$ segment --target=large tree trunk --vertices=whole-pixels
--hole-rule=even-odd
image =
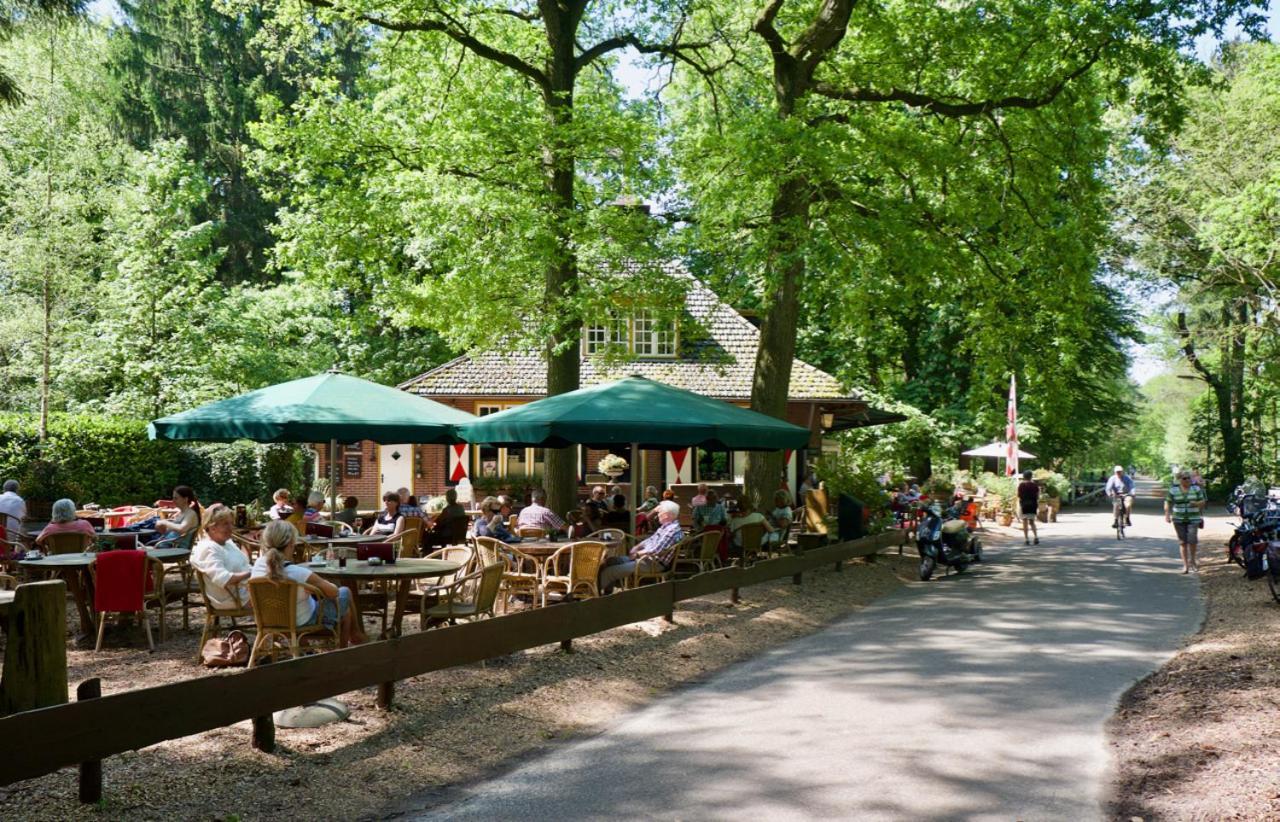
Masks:
[[[776,268],[770,279],[771,284],[764,303],[769,306],[762,320],[752,385],[751,409],[780,419],[785,417],[789,393],[790,376],[795,353],[798,316],[798,290],[805,271],[802,239],[809,229],[809,199],[804,179],[792,179],[783,183],[774,198],[771,221],[780,238],[773,257]],[[745,490],[758,510],[767,506],[781,479],[784,465],[781,452],[749,452],[745,472]]]
[[[580,388],[580,357],[579,344],[581,323],[575,310],[566,310],[576,295],[578,284],[577,262],[572,243],[572,225],[575,209],[575,155],[566,143],[543,146],[544,173],[552,200],[558,253],[548,264],[545,274],[545,298],[557,323],[545,347],[548,397],[569,392]],[[583,5],[571,4],[566,8],[544,3],[545,23],[552,55],[547,71],[551,86],[544,98],[554,137],[567,134],[572,125],[576,71],[574,44]],[[544,480],[550,508],[561,513],[577,506],[577,454],[575,448],[547,449]]]

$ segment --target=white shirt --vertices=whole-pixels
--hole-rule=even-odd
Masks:
[[[303,588],[297,588],[296,622],[299,626],[310,621],[315,611],[316,604],[313,597]],[[284,567],[285,575],[290,581],[307,584],[313,572],[301,564],[289,564]],[[269,578],[265,555],[260,555],[252,568],[252,578]]]
[[[27,511],[25,502],[17,493],[11,491],[0,494],[0,525],[8,529],[17,529],[26,517]],[[16,523],[10,520],[17,520]]]
[[[251,566],[245,554],[230,540],[221,544],[206,536],[196,544],[190,557],[190,564],[204,574],[207,580],[206,595],[216,608],[230,609],[236,606],[228,590],[227,585],[231,576],[251,571]],[[248,586],[242,583],[235,587],[242,605],[249,605]]]

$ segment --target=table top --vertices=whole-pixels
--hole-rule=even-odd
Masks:
[[[456,572],[462,568],[462,563],[451,561],[407,558],[398,560],[393,564],[383,564],[371,566],[365,561],[349,560],[345,568],[331,568],[309,564],[305,566],[320,576],[328,578],[360,578],[409,579],[427,577],[437,577]]]
[[[123,536],[131,534],[135,534],[140,538],[153,535],[158,532],[154,529],[139,529],[133,530],[117,529],[95,528],[94,532],[99,535],[118,536]],[[29,529],[24,532],[27,536],[34,539],[43,531],[43,527],[39,529]]]
[[[39,559],[21,560],[18,564],[23,567],[38,568],[65,568],[88,567],[97,557],[99,553],[68,553],[70,554],[47,555]],[[190,550],[178,548],[147,549],[147,557],[164,562],[176,562],[186,559],[190,554]]]
[[[314,535],[304,535],[299,540],[310,545],[337,545],[350,544],[350,545],[373,542],[384,542],[389,540],[383,535],[371,535],[351,534],[353,535],[325,537]]]

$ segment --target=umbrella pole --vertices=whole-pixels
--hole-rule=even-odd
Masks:
[[[330,510],[328,519],[333,520],[336,516],[337,511],[336,502],[337,466],[337,444],[336,439],[331,439],[329,445],[329,460],[330,500]]]
[[[630,452],[630,477],[631,481],[629,490],[631,518],[631,534],[635,535],[638,521],[637,512],[639,501],[640,464],[638,443],[632,442]]]

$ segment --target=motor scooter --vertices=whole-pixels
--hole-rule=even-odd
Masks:
[[[921,509],[919,522],[916,532],[916,546],[920,557],[919,576],[922,581],[929,581],[938,565],[961,574],[970,564],[982,561],[982,548],[980,539],[970,531],[966,522],[959,518],[959,510],[954,507],[945,510],[936,504]]]

